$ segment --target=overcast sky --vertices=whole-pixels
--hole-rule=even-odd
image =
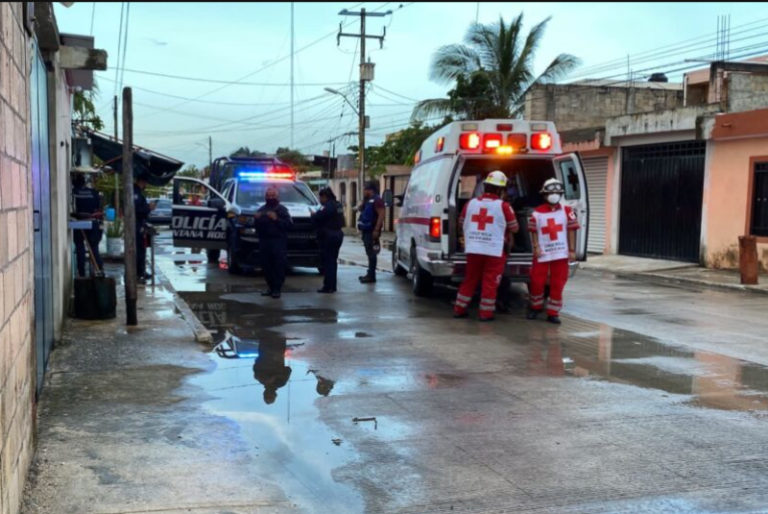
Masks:
[[[567,81],[585,77],[625,79],[629,53],[630,67],[640,75],[692,66],[683,59],[711,56],[715,48],[718,15],[731,15],[731,57],[759,52],[768,54],[768,3],[413,3],[405,2],[295,3],[295,114],[294,147],[311,155],[331,149],[328,140],[357,128],[356,117],[341,97],[323,91],[328,86],[348,93],[356,104],[359,53],[356,38],[342,38],[338,47],[335,34],[341,21],[345,32],[359,32],[359,18],[338,15],[343,8],[394,12],[385,18],[368,18],[367,33],[378,34],[387,26],[383,50],[376,40],[368,40],[367,56],[375,63],[375,77],[366,104],[372,122],[366,136],[369,144],[382,142],[384,135],[407,125],[414,99],[442,97],[451,86],[430,81],[428,74],[432,53],[441,45],[461,42],[468,27],[478,17],[481,24],[510,19],[523,11],[527,28],[551,15],[544,38],[536,55],[535,70],[539,73],[558,53],[567,52],[581,58],[582,64]],[[95,73],[100,91],[95,103],[109,133],[113,131],[111,100],[114,95],[118,58],[131,70],[224,81],[242,81],[247,84],[219,84],[124,71],[121,83],[134,88],[135,143],[199,166],[208,163],[207,138],[212,137],[214,158],[242,146],[269,152],[290,144],[290,3],[130,3],[126,52],[117,53],[122,4],[77,2],[69,8],[55,2],[55,12],[62,33],[94,34],[96,47],[108,51],[108,71]],[[356,136],[338,138],[337,154],[356,141]],[[680,72],[673,72],[669,79],[680,79]]]

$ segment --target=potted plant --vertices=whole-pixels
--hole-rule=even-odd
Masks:
[[[107,254],[109,257],[122,258],[124,253],[123,226],[121,218],[117,218],[111,222],[107,222],[106,232],[107,240]]]

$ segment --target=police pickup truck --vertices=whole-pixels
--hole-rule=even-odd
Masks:
[[[226,249],[228,270],[235,274],[259,267],[259,242],[255,227],[254,213],[265,201],[266,190],[271,186],[278,190],[281,203],[287,208],[293,220],[293,226],[288,235],[288,265],[302,267],[320,267],[321,260],[315,231],[310,216],[321,206],[308,186],[297,179],[294,169],[275,158],[233,158],[221,157],[214,162],[209,182],[187,177],[174,178],[172,222],[173,239],[175,247],[206,248],[209,262],[218,262],[220,250]]]

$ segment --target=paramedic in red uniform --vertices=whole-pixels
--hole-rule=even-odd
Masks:
[[[479,283],[482,279],[482,285],[479,315],[481,321],[493,321],[498,287],[506,263],[505,244],[519,228],[514,212],[508,203],[502,201],[500,196],[507,184],[507,177],[502,171],[492,171],[484,181],[485,193],[478,198],[474,198],[466,204],[459,219],[459,224],[463,229],[467,259],[465,278],[459,289],[454,306],[454,317],[466,317],[468,307]]]
[[[556,324],[560,323],[559,313],[563,305],[563,291],[569,274],[569,262],[575,261],[575,233],[580,227],[575,214],[570,207],[561,205],[560,201],[564,192],[563,184],[558,180],[553,178],[547,180],[540,191],[547,201],[534,210],[529,220],[529,227],[532,237],[534,258],[530,276],[530,303],[527,319],[535,319],[544,307],[544,292],[548,274],[550,291],[547,307],[547,321]]]

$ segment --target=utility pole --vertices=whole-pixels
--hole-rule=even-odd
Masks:
[[[290,45],[290,102],[291,106],[290,117],[290,149],[294,150],[294,2],[291,2],[290,15],[291,20],[290,37],[291,38]]]
[[[115,190],[114,195],[115,210],[115,214],[116,218],[119,218],[120,212],[120,207],[119,180],[116,172],[115,174],[114,179]],[[118,98],[116,94],[113,99],[113,111],[114,133],[115,141],[117,144],[118,138]]]
[[[137,301],[136,222],[133,198],[133,157],[132,146],[133,126],[132,103],[132,89],[126,86],[123,90],[123,141],[122,164],[122,179],[124,199],[124,233],[125,295],[127,319],[126,324],[130,326],[137,326]]]
[[[360,39],[360,68],[359,72],[360,76],[359,106],[358,110],[359,120],[359,142],[358,146],[359,158],[358,199],[362,200],[365,177],[365,130],[366,126],[365,107],[365,82],[373,79],[373,63],[366,63],[365,59],[366,53],[366,38],[378,39],[380,43],[380,47],[383,48],[383,41],[386,35],[386,27],[383,28],[382,36],[366,35],[366,17],[383,17],[392,13],[392,11],[380,12],[367,12],[364,8],[357,12],[353,12],[346,9],[339,12],[340,15],[360,17],[360,34],[343,33],[341,22],[337,36],[337,46],[340,45],[340,37],[354,37]]]
[[[209,147],[209,177],[212,170],[212,139],[210,135],[208,139]]]

